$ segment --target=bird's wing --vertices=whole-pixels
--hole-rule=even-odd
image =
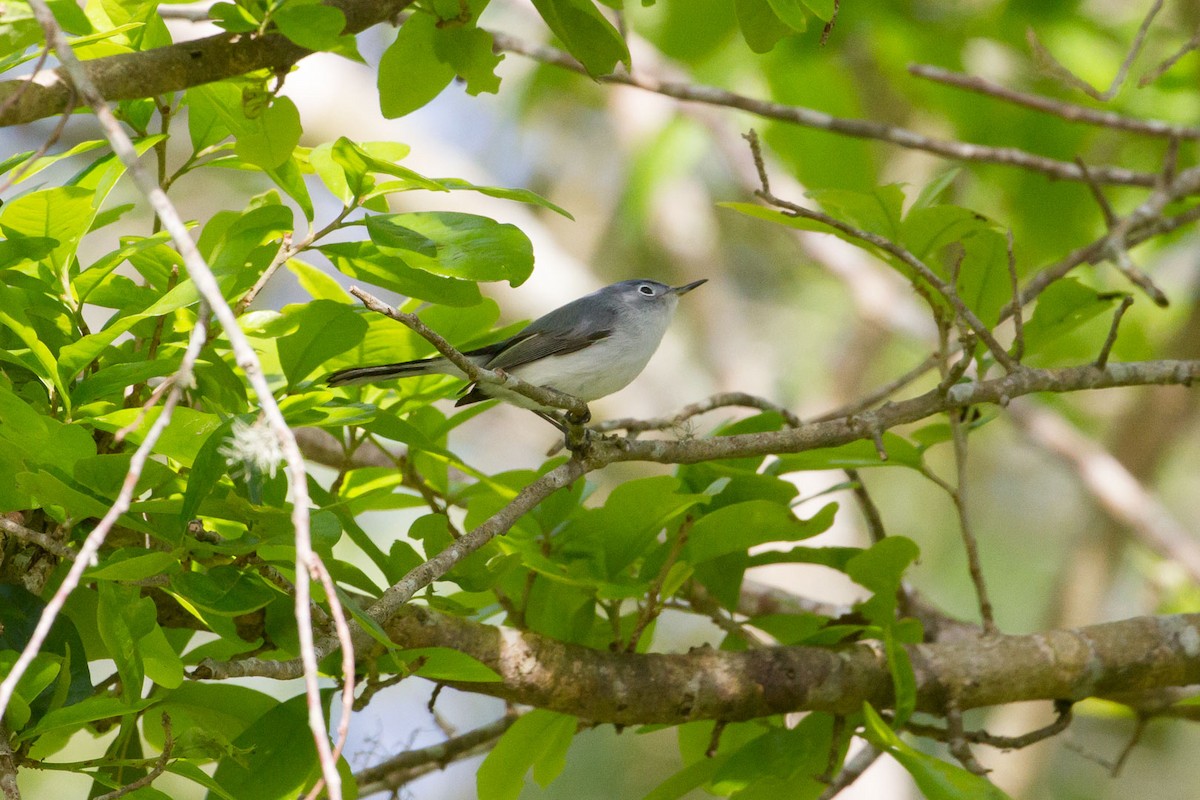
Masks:
[[[543,316],[503,343],[483,365],[490,369],[512,369],[548,356],[563,355],[581,350],[611,335],[616,317],[615,310],[606,304],[586,306],[586,313],[577,300]]]
[[[563,333],[536,332],[529,335],[519,334],[512,339],[506,347],[485,364],[486,368],[510,370],[545,357],[563,355],[579,351],[611,335],[613,331],[606,329],[587,331],[570,331]]]

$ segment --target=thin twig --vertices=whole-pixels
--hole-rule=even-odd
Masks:
[[[870,541],[875,544],[883,540],[887,535],[879,510],[867,490],[857,469],[846,469],[845,473],[851,482],[852,491],[866,522]]]
[[[686,405],[673,415],[647,419],[631,418],[622,418],[603,421],[592,426],[598,432],[609,432],[619,430],[632,434],[650,431],[675,429],[694,417],[720,408],[737,407],[752,408],[767,412],[779,413],[788,427],[799,427],[802,423],[799,417],[787,408],[766,399],[742,392],[726,392],[713,395],[703,400]],[[551,457],[563,448],[558,444],[546,454]]]
[[[658,615],[661,610],[659,602],[663,586],[671,569],[681,556],[693,523],[693,518],[689,515],[680,526],[671,545],[671,549],[650,586],[632,631],[625,652],[635,652],[644,630]]]
[[[983,626],[986,634],[994,635],[999,633],[994,620],[993,609],[989,596],[979,554],[977,540],[967,506],[967,438],[964,422],[959,414],[951,411],[948,415],[953,441],[957,474],[957,481],[950,495],[959,519],[959,526],[968,562],[968,567],[976,592]]]
[[[1119,326],[1122,318],[1134,301],[1133,297],[1127,294],[1123,296],[1122,301],[1114,313],[1109,332],[1094,363],[1098,369],[1102,369],[1106,366],[1109,356],[1117,338]]]
[[[938,366],[939,355],[935,353],[930,355],[922,362],[892,381],[876,389],[859,399],[812,418],[810,422],[824,422],[853,416],[876,405],[898,391],[910,385]]]
[[[0,512],[0,531],[23,541],[29,542],[54,555],[65,560],[74,560],[76,556],[75,551],[57,539],[44,532],[30,529],[11,520],[4,514]]]
[[[1072,705],[1071,701],[1055,701],[1056,719],[1048,725],[1018,736],[1012,737],[995,735],[983,729],[971,731],[959,731],[958,735],[967,742],[984,745],[1003,750],[1017,750],[1055,736],[1067,729],[1073,720]],[[915,735],[944,742],[949,742],[953,734],[947,729],[928,724],[918,723],[910,721],[903,727]]]
[[[983,78],[955,72],[927,64],[913,64],[908,67],[908,71],[915,76],[943,84],[993,97],[1014,104],[1053,115],[1068,121],[1094,125],[1154,137],[1176,137],[1186,139],[1200,139],[1200,128],[1181,125],[1162,120],[1135,118],[1104,110],[1096,109],[1040,95],[1013,90]]]
[[[829,784],[827,788],[819,795],[818,800],[830,800],[854,783],[883,753],[871,745],[865,744],[854,757],[844,764],[841,770]]]
[[[1100,185],[1096,182],[1083,158],[1077,155],[1074,162],[1079,166],[1084,176],[1084,180],[1097,204],[1100,208],[1104,219],[1106,228],[1110,230],[1117,224],[1118,219]]]
[[[116,800],[142,788],[148,786],[164,772],[170,760],[174,745],[170,716],[165,712],[161,715],[164,737],[164,743],[161,754],[147,774],[123,787],[95,798],[95,800]]]
[[[75,96],[73,92],[69,103],[52,132],[42,143],[37,150],[16,169],[0,186],[0,193],[4,192],[21,180],[38,159],[44,156],[49,149],[58,141],[75,108]]]
[[[869,120],[840,118],[812,109],[756,99],[708,86],[660,80],[641,73],[634,75],[621,72],[592,79],[602,82],[629,86],[683,101],[737,109],[762,117],[851,137],[884,141],[908,149],[929,152],[945,158],[969,162],[994,163],[1030,170],[1061,180],[1079,181],[1083,178],[1075,164],[1044,157],[1017,148],[997,147],[930,137],[916,131]],[[587,75],[586,69],[568,53],[552,47],[532,44],[502,32],[491,30],[495,46],[501,50],[525,56],[539,62]],[[1153,186],[1155,175],[1117,167],[1098,167],[1093,171],[1101,182],[1148,187]]]
[[[1025,348],[1023,311],[1020,301],[1020,291],[1014,249],[1014,237],[1010,227],[1006,232],[1006,247],[1007,263],[1010,279],[1013,302],[1014,338],[1011,353],[1014,360],[1019,363],[1023,359]]]
[[[1135,747],[1140,742],[1150,719],[1139,714],[1135,724],[1135,728],[1133,733],[1117,758],[1112,764],[1110,774],[1113,779],[1118,778],[1124,766]]]
[[[833,9],[830,19],[823,27],[819,42],[819,47],[824,47],[827,43],[832,33],[837,21],[840,9],[840,0],[834,0]]]
[[[489,747],[519,718],[520,714],[511,711],[495,721],[443,742],[423,748],[400,753],[379,764],[361,770],[354,775],[361,798],[385,791],[397,792],[400,788],[420,776],[437,769],[443,769],[455,761],[472,756]]]
[[[948,743],[951,754],[969,771],[978,775],[985,775],[988,771],[975,759],[964,733],[961,710],[956,699],[952,697],[947,701],[946,710],[947,730],[949,734]]]
[[[1157,80],[1168,71],[1184,56],[1200,46],[1200,29],[1197,29],[1188,40],[1174,53],[1165,59],[1156,67],[1146,72],[1138,81],[1139,88],[1143,88]]]
[[[766,187],[755,193],[767,203],[783,210],[785,215],[818,221],[847,235],[883,250],[909,267],[926,283],[940,294],[987,347],[998,363],[1011,373],[1020,367],[1009,355],[979,318],[968,308],[952,287],[935,274],[932,269],[903,246],[877,234],[857,228],[821,212],[814,211],[774,196]],[[762,165],[763,161],[757,135],[752,129],[746,137],[750,145],[756,164]],[[760,167],[760,175],[765,173],[765,167]]]
[[[1031,27],[1027,32],[1028,42],[1045,71],[1069,85],[1102,102],[1107,102],[1115,96],[1124,82],[1133,63],[1141,49],[1150,26],[1162,7],[1164,0],[1155,0],[1139,27],[1132,44],[1107,90],[1101,92],[1063,66],[1042,44]]]

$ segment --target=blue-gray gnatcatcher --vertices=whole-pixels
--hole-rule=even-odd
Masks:
[[[546,386],[588,402],[621,390],[640,374],[658,347],[671,320],[679,297],[706,282],[705,278],[675,288],[652,280],[637,279],[618,282],[571,302],[535,320],[517,334],[503,341],[463,353],[475,363],[489,369],[500,369],[536,386]],[[433,374],[445,374],[467,377],[443,356],[405,362],[345,369],[329,374],[326,379],[330,387]],[[529,399],[496,385],[471,385],[455,404],[459,406],[492,398],[539,411],[548,411]]]

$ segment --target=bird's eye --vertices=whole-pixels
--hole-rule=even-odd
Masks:
[[[655,292],[654,288],[648,284],[644,284],[638,287],[638,291],[643,295],[648,296],[654,296]]]

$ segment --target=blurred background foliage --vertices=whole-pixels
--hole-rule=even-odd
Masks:
[[[944,201],[972,209],[1014,235],[1017,272],[1023,279],[1104,233],[1104,219],[1087,186],[1008,166],[954,162],[903,147],[762,119],[735,109],[681,102],[507,54],[499,66],[500,92],[467,96],[457,82],[420,110],[390,121],[380,115],[372,68],[395,34],[379,26],[357,37],[368,66],[324,54],[305,59],[285,82],[312,147],[345,134],[355,141],[389,139],[412,146],[406,165],[426,175],[458,175],[479,184],[529,187],[571,212],[575,221],[542,210],[457,194],[448,205],[516,223],[533,239],[538,268],[522,289],[494,291],[505,322],[528,318],[598,285],[641,275],[677,284],[705,276],[712,282],[683,303],[674,330],[643,379],[593,408],[598,418],[664,414],[712,392],[734,390],[765,396],[807,418],[851,401],[918,364],[934,346],[934,328],[908,286],[876,259],[824,236],[791,231],[718,206],[751,199],[758,182],[742,133],[753,127],[763,136],[776,195],[805,204],[804,192],[901,184],[910,203],[925,185],[949,176]],[[1191,125],[1200,111],[1196,54],[1142,88],[1136,80],[1184,45],[1200,23],[1200,2],[1168,2],[1151,27],[1130,75],[1110,102],[1098,104],[1040,70],[1027,38],[1030,30],[1061,63],[1097,87],[1109,86],[1151,3],[1120,0],[901,0],[885,3],[844,0],[826,44],[817,19],[758,54],[746,44],[734,0],[661,0],[648,6],[630,1],[623,10],[635,74],[726,89],[750,97],[913,129],[931,137],[1027,150],[1044,156],[1153,172],[1162,166],[1166,141],[1074,123],[916,78],[906,68],[920,62],[985,77],[1013,88],[1126,113]],[[1016,633],[1165,611],[1196,610],[1196,591],[1178,569],[1146,551],[1101,512],[1068,468],[1003,413],[971,436],[970,503],[1001,629]],[[1153,723],[1115,780],[1097,760],[1114,760],[1134,732],[1134,721],[1108,705],[1092,703],[1068,734],[1016,753],[982,752],[995,783],[1020,798],[1191,798],[1200,776],[1193,753],[1200,738],[1187,724]],[[1133,467],[1191,532],[1200,528],[1194,497],[1198,461],[1194,394],[1144,388],[1036,399]],[[949,612],[973,620],[976,608],[953,508],[942,492],[910,469],[877,469],[865,475],[890,533],[911,537],[922,549],[910,582]],[[1164,310],[1139,295],[1122,325],[1113,358],[1198,357],[1196,231],[1186,228],[1137,249],[1134,256],[1172,301]],[[529,784],[527,798],[639,797],[679,763],[673,734],[618,734],[607,727],[578,735],[562,777],[545,789]],[[463,425],[452,444],[465,460],[485,471],[538,466],[550,436],[523,412],[500,407]],[[348,751],[355,766],[402,746],[437,741],[436,728],[423,708],[430,687],[411,680],[363,713]],[[186,218],[209,219],[235,192],[251,194],[267,187],[261,175],[209,169],[192,173],[171,192]],[[1063,366],[1093,359],[1110,327],[1106,313],[1062,336],[1038,363]],[[819,570],[765,569],[768,579],[798,593],[838,601],[854,600],[854,587]],[[545,30],[522,0],[493,0],[479,24],[534,42]],[[475,759],[411,785],[411,797],[472,797]],[[882,764],[844,797],[897,798],[916,796],[902,771]],[[1040,724],[1035,712],[1016,707],[970,714],[969,725],[1014,733]],[[668,612],[656,631],[659,648],[684,647],[714,633]],[[495,701],[452,695],[438,706],[459,728],[495,715]],[[255,306],[275,309],[305,297],[290,273],[281,272]],[[865,535],[846,502],[836,525],[817,542],[864,545]],[[1128,282],[1108,266],[1076,269],[1075,278],[1099,291],[1129,291]],[[618,465],[594,477],[602,497],[625,478],[661,473],[654,465]],[[2,132],[7,150],[31,149],[43,141],[54,121]],[[1119,214],[1134,208],[1147,190],[1109,186],[1104,191]],[[404,518],[383,512],[364,514],[364,524],[382,541]],[[801,496],[817,495],[844,480],[839,474],[804,474]],[[206,23],[171,20],[175,41],[211,32]],[[460,320],[464,330],[482,331],[496,312],[491,305]],[[929,454],[936,472],[953,474],[948,446]],[[81,125],[69,126],[61,148],[96,135]],[[1182,166],[1196,163],[1195,143],[1184,141],[1178,153]],[[144,235],[151,224],[145,215],[119,224]],[[722,418],[719,413],[696,424],[702,434]],[[79,163],[68,159],[53,169],[68,175]],[[318,223],[338,209],[317,205]],[[421,207],[405,195],[394,210]]]

